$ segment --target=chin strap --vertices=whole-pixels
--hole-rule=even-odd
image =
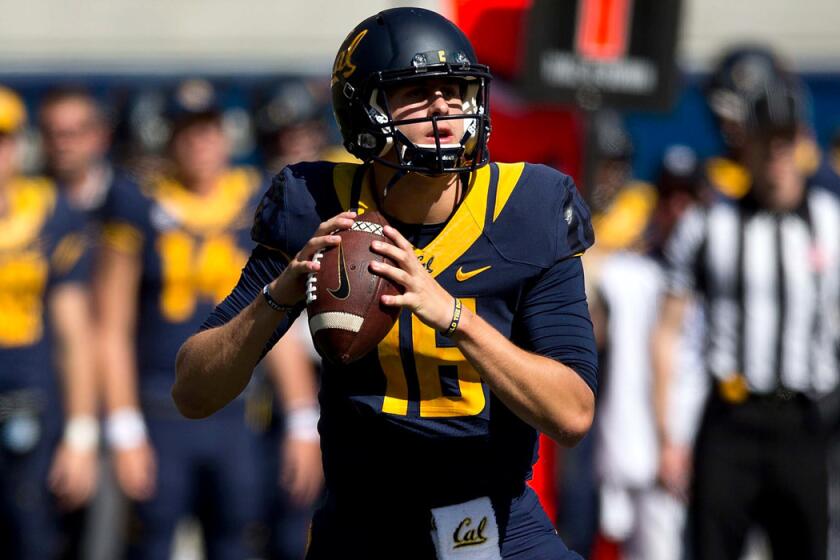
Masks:
[[[387,196],[392,187],[401,179],[406,176],[408,172],[404,170],[400,169],[395,172],[384,187],[382,198],[382,202],[381,207],[384,208],[384,203]]]

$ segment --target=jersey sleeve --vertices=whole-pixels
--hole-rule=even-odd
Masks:
[[[525,292],[514,324],[513,339],[523,348],[556,360],[573,369],[597,395],[597,354],[592,324],[588,308],[584,286],[584,274],[580,258],[568,258],[557,263],[542,273]]]
[[[251,234],[252,239],[259,244],[280,252],[288,259],[297,253],[310,239],[322,220],[339,212],[337,208],[314,196],[313,191],[326,200],[331,186],[330,169],[321,162],[288,166],[273,178],[269,188],[263,196],[257,208]]]
[[[665,285],[667,293],[680,296],[689,295],[700,287],[698,273],[705,243],[706,225],[706,208],[696,207],[688,210],[678,222],[664,249]]]
[[[52,286],[65,283],[87,283],[90,278],[92,264],[91,245],[88,232],[85,227],[85,217],[83,213],[72,209],[61,201],[57,209],[55,239],[55,243],[50,254],[50,282]]]
[[[257,206],[253,225],[251,231],[251,237],[258,244],[283,253],[288,258],[288,246],[287,242],[285,212],[286,205],[285,178],[282,171],[272,179],[271,184]]]
[[[222,326],[234,318],[260,294],[263,287],[281,274],[288,262],[282,254],[264,245],[258,245],[252,252],[244,268],[236,285],[228,296],[222,302],[218,304],[199,329],[201,331]],[[302,302],[288,313],[272,335],[263,351],[263,355],[268,352],[288,329],[303,309],[304,303]]]
[[[562,195],[560,210],[561,214],[557,222],[557,255],[556,260],[561,261],[583,253],[594,243],[594,236],[590,211],[580,194],[571,177],[563,174],[561,183]]]
[[[134,255],[139,254],[144,244],[147,233],[147,222],[149,214],[149,201],[142,193],[139,186],[135,182],[125,181],[116,188],[111,189],[102,210],[102,225],[100,235],[100,242],[105,246],[123,253]]]

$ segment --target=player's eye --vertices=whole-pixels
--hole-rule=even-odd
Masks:
[[[455,98],[461,97],[460,88],[457,84],[443,84],[439,89],[443,97],[447,100]]]
[[[406,91],[406,98],[412,101],[423,101],[429,97],[430,91],[427,86],[415,86]]]

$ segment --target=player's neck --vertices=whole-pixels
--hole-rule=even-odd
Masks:
[[[182,173],[178,175],[178,179],[182,186],[196,195],[201,196],[208,196],[214,193],[221,182],[225,170],[218,170],[217,172],[211,173],[204,173],[192,175]]]
[[[395,170],[381,165],[372,165],[373,187],[382,210],[387,214],[402,222],[412,224],[432,224],[446,221],[460,202],[464,194],[457,174],[447,174],[433,177],[414,173],[405,174],[394,183]]]
[[[91,198],[103,188],[102,183],[106,180],[107,170],[103,164],[98,163],[92,165],[86,166],[73,173],[68,173],[60,176],[56,173],[56,179],[61,183],[65,193],[75,206],[85,206],[85,202]]]

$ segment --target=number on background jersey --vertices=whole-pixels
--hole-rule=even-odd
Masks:
[[[237,246],[233,237],[227,234],[222,234],[198,240],[184,231],[174,230],[162,234],[159,238],[157,246],[161,258],[163,283],[160,299],[161,312],[169,322],[183,322],[193,315],[198,299],[215,303],[221,301],[236,284],[247,257]]]
[[[12,347],[30,345],[38,341],[43,333],[42,307],[43,293],[47,285],[48,264],[39,252],[31,251],[3,260],[0,264],[0,347]]]

